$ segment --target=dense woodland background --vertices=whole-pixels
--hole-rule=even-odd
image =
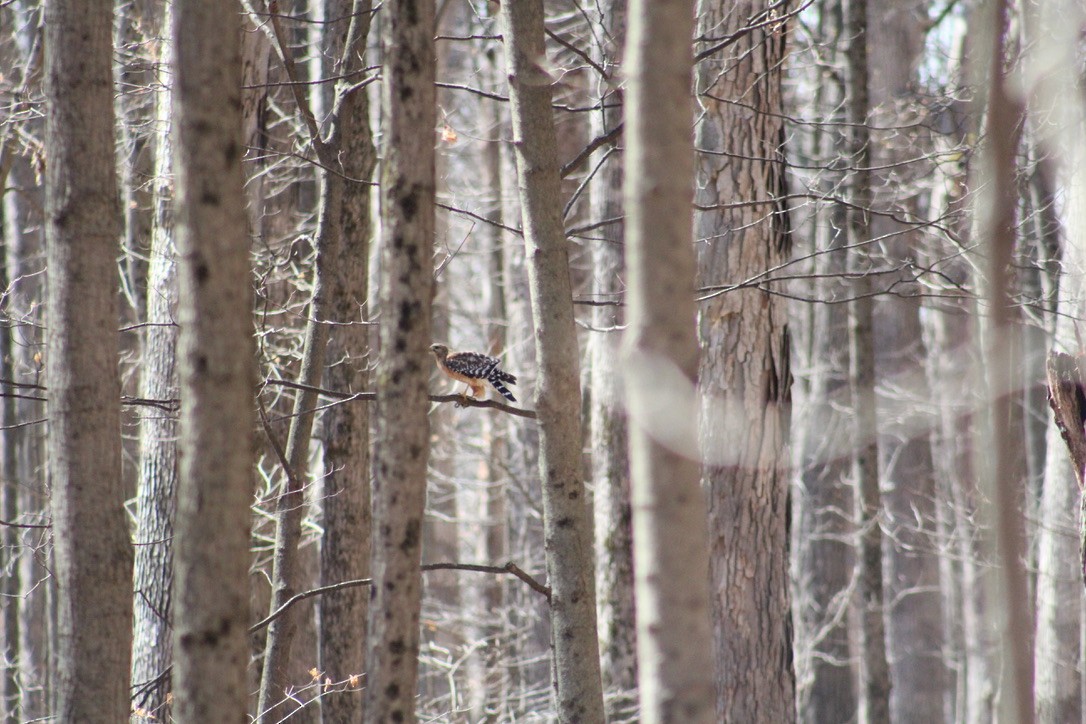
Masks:
[[[0,709],[6,721],[435,721],[900,722],[1081,721],[1086,700],[1084,562],[1080,552],[1086,302],[1081,241],[1086,230],[1085,6],[1075,0],[554,0],[279,0],[5,0],[0,3],[0,291]],[[432,341],[494,355],[518,378],[517,403],[463,401],[427,352]],[[1045,394],[1051,378],[1064,411],[1062,437]]]

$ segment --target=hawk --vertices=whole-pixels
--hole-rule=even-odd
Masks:
[[[504,397],[513,403],[517,401],[505,384],[516,384],[516,377],[500,369],[500,359],[474,352],[451,352],[447,346],[433,343],[430,348],[435,357],[439,369],[450,378],[465,383],[470,389],[473,400],[485,397],[485,387],[483,383],[487,382]]]

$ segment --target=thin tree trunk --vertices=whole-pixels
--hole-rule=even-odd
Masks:
[[[17,559],[20,555],[20,530],[12,524],[19,519],[19,503],[18,446],[20,434],[15,397],[6,394],[0,401],[0,522],[0,551],[0,595],[5,603],[0,621],[0,664],[4,669],[2,687],[0,691],[0,716],[7,721],[22,720],[19,673],[22,653],[20,634],[18,601],[21,587],[21,567]],[[17,379],[14,361],[16,357],[13,342],[13,331],[8,320],[14,319],[10,304],[3,307],[5,322],[0,331],[0,377],[9,380]],[[9,289],[10,279],[7,260],[0,255],[0,288]],[[0,228],[0,242],[7,244],[6,228]]]
[[[369,122],[369,104],[365,89],[351,94],[340,103],[338,117],[343,140],[340,156],[346,181],[340,222],[342,242],[330,270],[330,321],[336,324],[327,343],[329,364],[325,374],[325,388],[348,394],[369,389],[369,353],[368,263],[371,229],[369,180],[376,159]],[[325,413],[322,435],[325,470],[322,498],[324,529],[321,545],[321,586],[369,576],[371,527],[369,449],[369,404],[356,402],[334,406]],[[333,681],[333,689],[321,697],[321,715],[325,722],[363,721],[360,678],[364,668],[368,592],[362,589],[349,589],[322,595],[319,606],[320,669],[325,680]],[[346,60],[332,72],[345,75],[357,70],[369,29],[370,1],[333,0],[325,13],[330,18],[345,18],[327,27],[335,36],[330,44],[332,57]],[[346,55],[341,51],[346,42],[354,42],[354,50]],[[350,75],[338,88],[363,80]],[[348,38],[348,20],[354,16],[354,35]]]
[[[4,309],[9,315],[13,345],[12,360],[19,379],[41,383],[44,328],[40,317],[44,292],[44,253],[40,218],[33,210],[41,208],[37,195],[8,193],[4,198],[5,260],[11,279]],[[12,606],[18,613],[20,710],[23,718],[29,720],[46,716],[51,710],[47,703],[51,689],[49,671],[54,631],[49,614],[55,592],[54,579],[51,573],[49,531],[44,529],[24,529],[18,534],[22,552],[17,563],[20,588],[17,600]],[[23,523],[40,525],[48,522],[48,503],[40,473],[44,462],[45,425],[31,425],[5,431],[5,439],[15,446],[17,469],[17,507]],[[33,189],[36,183],[29,163],[20,160],[13,163],[8,183],[21,189]],[[44,405],[41,401],[22,399],[16,403],[16,417],[24,423],[44,419]]]
[[[331,320],[339,325],[333,329],[328,344],[329,367],[325,374],[325,388],[348,394],[368,390],[369,378],[368,278],[369,244],[371,233],[368,181],[376,159],[369,123],[369,103],[364,89],[343,100],[340,111],[343,173],[346,177],[342,213],[343,241],[331,273]],[[369,462],[369,404],[355,403],[335,406],[327,411],[321,436],[325,460],[324,497],[324,536],[320,542],[320,584],[324,585],[363,578],[369,574],[370,540]],[[365,631],[369,593],[363,588],[349,588],[320,597],[320,672],[333,683],[333,693],[321,696],[320,713],[325,722],[362,721],[362,695],[358,677],[365,671],[366,645]],[[369,31],[370,2],[336,1],[329,7],[329,17],[342,17],[354,11],[356,46],[361,47]],[[335,72],[348,72],[358,65],[352,62]],[[353,690],[351,695],[339,693],[341,689]],[[338,23],[331,30],[343,33]],[[334,45],[336,59],[343,56]],[[348,83],[362,80],[351,76]]]
[[[118,310],[116,257],[122,228],[114,152],[112,57],[112,0],[55,0],[45,6],[47,127],[46,224],[48,277],[46,366],[49,391],[48,471],[52,487],[51,503],[58,598],[58,649],[55,660],[56,715],[61,721],[118,722],[128,718],[132,601],[130,592],[133,554],[128,534],[121,474],[120,397],[117,336]]]
[[[167,680],[148,690],[142,686],[160,675],[172,662],[170,614],[173,571],[173,536],[178,472],[177,447],[177,419],[174,409],[147,408],[141,415],[139,433],[140,445],[139,478],[137,486],[136,509],[132,683],[138,695],[133,699],[133,709],[162,717],[169,687]],[[154,126],[159,132],[154,142],[154,223],[151,242],[146,304],[148,326],[144,329],[140,387],[141,398],[169,400],[179,398],[176,319],[178,299],[176,253],[173,237],[173,168],[169,129],[172,113],[170,82],[173,72],[172,43],[162,43],[157,65],[161,90],[155,93]],[[172,24],[172,5],[166,5],[160,20],[166,36]]]
[[[1077,356],[1082,354],[1081,324],[1084,257],[1083,234],[1086,229],[1086,185],[1083,104],[1067,100],[1080,97],[1080,68],[1077,37],[1086,15],[1080,2],[1064,0],[1025,9],[1025,30],[1030,34],[1027,70],[1035,80],[1028,97],[1037,141],[1052,166],[1052,177],[1060,171],[1066,180],[1066,233],[1060,234],[1055,206],[1046,217],[1050,259],[1060,254],[1058,284],[1050,284],[1049,297],[1056,298],[1056,285],[1061,293],[1056,312],[1055,350]],[[1054,420],[1049,418],[1047,452],[1039,519],[1035,646],[1035,717],[1042,724],[1082,720],[1084,705],[1083,635],[1086,631],[1082,616],[1083,585],[1082,516],[1081,467],[1075,470]],[[1053,191],[1043,167],[1035,180],[1042,198]],[[1062,240],[1057,252],[1051,247]]]
[[[604,718],[597,637],[594,577],[585,573],[592,570],[592,534],[584,493],[581,458],[579,356],[575,330],[566,241],[562,225],[556,137],[551,106],[551,79],[545,61],[543,1],[526,0],[501,5],[501,19],[512,108],[518,176],[539,373],[535,399],[540,431],[540,463],[548,579],[551,590],[551,617],[558,719],[562,722],[601,722]]]
[[[292,83],[295,100],[309,133],[309,137],[321,166],[317,229],[314,240],[316,255],[312,296],[309,302],[299,381],[307,389],[297,392],[285,452],[285,490],[276,501],[276,534],[273,557],[271,611],[276,610],[300,590],[299,547],[302,520],[306,509],[305,493],[311,436],[327,352],[330,320],[339,320],[339,314],[352,321],[358,317],[352,301],[343,297],[349,292],[341,273],[357,272],[358,258],[346,268],[342,268],[345,185],[349,174],[342,171],[344,128],[341,116],[345,103],[356,104],[359,100],[341,94],[333,111],[327,138],[321,136],[313,114],[297,83],[297,73],[278,20],[273,18],[272,23],[285,70]],[[286,714],[280,706],[294,706],[293,699],[286,697],[292,646],[304,608],[296,608],[273,621],[268,627],[258,708],[260,721],[277,720]],[[354,3],[354,18],[342,58],[356,49],[350,34],[366,27],[370,14],[361,12],[361,0]],[[364,523],[364,515],[355,510],[349,515]],[[278,5],[274,2],[270,7],[273,13],[278,12]],[[357,274],[351,274],[351,283],[358,283]],[[358,143],[364,145],[364,138],[355,138]],[[359,112],[357,108],[350,108],[352,115]],[[356,527],[351,533],[356,535],[361,531]],[[344,90],[351,82],[340,86]],[[363,171],[364,166],[352,170]]]
[[[175,202],[180,289],[179,377],[182,391],[180,452],[181,459],[175,541],[173,711],[178,722],[246,722],[248,713],[250,504],[254,450],[255,352],[247,218],[243,196],[241,92],[241,19],[235,6],[225,3],[177,3],[172,34],[177,58],[174,90]]]
[[[711,585],[714,599],[718,721],[730,722],[765,721],[788,722],[796,719],[789,578],[789,474],[785,452],[789,430],[791,373],[786,308],[782,299],[756,288],[704,295],[700,309],[702,438],[709,503]],[[703,207],[731,206],[698,213],[699,284],[710,288],[759,275],[784,263],[790,252],[784,161],[781,83],[788,27],[784,21],[745,30],[749,18],[759,17],[764,4],[753,0],[734,3],[705,0],[700,3],[698,35],[737,39],[698,65],[698,90],[706,113],[697,128],[699,150],[696,201]],[[775,12],[787,13],[787,6],[776,5]]]
[[[635,716],[638,708],[636,628],[629,624],[635,620],[633,555],[631,520],[628,438],[617,349],[618,331],[625,323],[624,307],[600,305],[593,308],[592,323],[593,331],[589,339],[590,431],[595,526],[597,606],[600,632],[601,667],[608,720],[623,720]],[[592,136],[601,137],[622,124],[623,97],[616,81],[623,68],[621,51],[626,37],[626,0],[611,0],[599,7],[602,35],[598,61],[612,75],[597,79],[600,110],[592,114]],[[625,288],[625,271],[623,261],[623,222],[618,221],[602,226],[592,243],[592,294],[596,302],[620,302]],[[589,189],[593,222],[622,218],[623,157],[616,146],[607,145],[596,155],[601,165]]]
[[[856,492],[854,506],[858,531],[858,603],[860,607],[859,721],[863,724],[888,723],[890,719],[890,698],[891,686],[885,636],[882,551],[883,544],[880,494],[877,404],[875,390],[875,359],[871,267],[863,259],[865,248],[872,236],[868,209],[871,197],[868,74],[868,35],[867,0],[849,0],[847,8],[848,78],[849,163],[852,169],[850,208],[848,212],[849,271],[855,276],[849,323],[850,381],[854,413],[854,449],[853,464]]]
[[[1019,102],[1011,97],[1004,69],[1009,12],[1006,2],[997,1],[979,10],[978,53],[974,63],[985,80],[987,128],[990,145],[982,150],[973,186],[978,189],[975,207],[977,239],[988,242],[987,288],[985,292],[990,310],[985,329],[983,355],[988,375],[987,395],[983,409],[990,418],[984,448],[992,453],[981,457],[981,498],[978,511],[980,550],[997,563],[985,588],[988,628],[999,632],[1000,648],[998,718],[1002,721],[1030,722],[1034,715],[1032,629],[1025,564],[1027,553],[1021,507],[1025,476],[1020,463],[1024,459],[1022,430],[1015,424],[1018,389],[1014,376],[1020,365],[1020,329],[1011,313],[1012,268],[1017,204],[1016,157],[1022,113]]]
[[[812,212],[813,262],[814,281],[809,285],[811,293],[827,303],[809,305],[803,310],[807,323],[796,327],[798,334],[806,333],[809,342],[794,344],[809,350],[806,363],[798,366],[808,371],[806,396],[793,387],[797,400],[806,402],[793,420],[799,484],[794,491],[793,569],[796,582],[794,607],[798,713],[804,722],[848,721],[856,716],[857,698],[853,683],[855,663],[850,654],[849,617],[855,569],[854,520],[850,514],[853,498],[850,445],[852,418],[849,414],[848,305],[834,303],[852,292],[842,280],[848,264],[845,204],[827,202]],[[826,124],[813,129],[812,164],[799,160],[800,165],[826,164],[829,159],[845,156],[845,104],[847,78],[837,73],[820,76],[813,107]],[[844,62],[844,0],[826,3],[819,14],[816,41],[829,68]],[[818,170],[817,185],[834,189],[844,183],[844,171],[831,167]],[[813,72],[824,73],[821,64]]]
[[[382,172],[383,254],[381,265],[381,339],[377,375],[377,440],[373,494],[374,520],[372,561],[373,579],[367,638],[365,707],[367,719],[376,722],[414,722],[418,675],[419,629],[422,588],[420,568],[430,438],[428,390],[431,329],[432,250],[435,218],[435,184],[434,128],[436,121],[435,94],[434,3],[393,0],[386,4],[384,134],[387,143]]]
[[[507,687],[505,633],[502,619],[494,616],[506,605],[502,579],[488,576],[474,579],[461,588],[463,614],[469,622],[464,638],[470,642],[486,641],[467,661],[469,688],[467,699],[469,714],[473,721],[500,721]],[[509,453],[507,415],[486,415],[482,420],[482,437],[488,449],[482,462],[480,479],[485,487],[461,486],[457,493],[457,508],[470,518],[481,519],[481,524],[468,528],[461,527],[460,543],[461,559],[495,562],[509,560],[506,489]],[[484,127],[491,136],[480,143],[477,156],[482,172],[485,204],[482,213],[488,221],[480,230],[487,258],[486,307],[488,354],[501,354],[507,346],[507,317],[504,292],[504,253],[502,199],[503,186],[500,142],[498,138],[502,126],[500,107],[492,101],[483,101]],[[494,59],[495,50],[492,46],[487,52],[486,72],[492,77],[497,77]]]
[[[897,219],[915,215],[916,197],[903,197],[899,190],[907,183],[910,167],[898,164],[919,151],[907,145],[916,138],[902,138],[901,128],[915,84],[916,69],[923,46],[921,23],[925,5],[917,0],[896,0],[884,3],[868,0],[868,82],[873,122],[871,157],[873,167],[884,169],[872,178],[872,233],[881,246],[871,248],[869,256],[881,254],[884,267],[880,280],[898,293],[878,297],[874,306],[875,345],[880,407],[879,450],[884,510],[884,600],[888,602],[888,653],[892,682],[891,719],[941,721],[945,716],[949,674],[942,655],[945,631],[940,580],[940,559],[937,535],[936,488],[930,431],[936,426],[927,412],[931,394],[923,369],[927,358],[920,317],[923,288],[913,281],[913,266],[920,253],[921,241],[915,229]],[[907,389],[907,399],[901,399],[899,389]]]
[[[709,543],[697,445],[697,399],[695,390],[698,368],[695,303],[689,292],[695,277],[691,207],[693,166],[692,109],[689,93],[692,71],[693,0],[661,4],[648,0],[631,2],[629,31],[628,169],[625,181],[625,200],[629,215],[629,327],[623,339],[627,397],[629,401],[636,586],[637,648],[644,722],[678,723],[716,722],[709,588]],[[672,580],[677,574],[687,578],[680,583]]]

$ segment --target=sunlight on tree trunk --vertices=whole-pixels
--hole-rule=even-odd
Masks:
[[[624,193],[628,210],[629,326],[623,340],[625,385],[629,404],[638,661],[643,722],[695,724],[716,721],[709,591],[709,545],[697,447],[697,400],[695,392],[698,364],[695,303],[689,292],[695,273],[690,207],[693,197],[692,109],[688,91],[692,77],[689,39],[693,31],[693,1],[660,4],[649,0],[632,0],[627,50],[630,83],[627,110],[627,170]]]
[[[243,196],[240,39],[242,19],[233,5],[208,2],[176,4],[173,33],[177,63],[173,95],[175,130],[175,219],[180,260],[179,372],[182,395],[179,450],[181,463],[175,539],[173,712],[178,722],[246,722],[249,709],[249,510],[254,462],[255,352],[247,220]]]
[[[177,420],[173,410],[146,409],[140,419],[140,468],[136,502],[132,684],[134,688],[133,709],[164,717],[168,680],[146,689],[172,662],[172,637],[170,618],[173,571],[173,541],[178,475],[177,444]],[[172,110],[170,89],[174,72],[173,45],[163,42],[156,68],[162,88],[155,94],[153,115],[155,135],[150,142],[154,152],[153,217],[145,308],[148,325],[143,334],[143,359],[140,396],[146,399],[173,400],[179,397],[177,362],[177,330],[174,324],[178,308],[177,257],[174,243],[172,147],[170,133]],[[161,33],[168,36],[172,23],[172,5],[166,5],[158,19]]]

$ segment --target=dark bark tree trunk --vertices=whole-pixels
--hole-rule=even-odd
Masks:
[[[356,272],[357,258],[346,268],[342,267],[345,184],[350,176],[343,167],[345,130],[341,114],[345,107],[361,102],[345,92],[352,83],[342,83],[326,136],[322,136],[313,113],[298,84],[298,74],[278,20],[273,16],[272,25],[287,76],[292,80],[291,89],[321,167],[317,229],[314,241],[316,256],[299,380],[306,388],[297,392],[285,452],[284,491],[276,501],[276,535],[273,558],[271,611],[275,611],[301,589],[301,576],[298,547],[301,537],[301,524],[306,508],[305,492],[308,470],[310,440],[318,401],[317,390],[324,375],[324,362],[327,357],[330,322],[343,315],[352,320],[358,318],[341,274]],[[295,707],[294,700],[286,696],[292,647],[304,608],[295,608],[268,625],[258,709],[261,720],[281,718],[287,713],[278,707]],[[359,68],[353,31],[367,28],[370,12],[361,12],[361,0],[354,3],[351,23],[341,63],[354,69]],[[349,107],[353,122],[358,124],[358,107]],[[352,140],[362,146],[365,142],[362,132]],[[364,515],[355,510],[350,515],[361,522]],[[273,13],[278,12],[277,3],[270,6]],[[361,172],[365,167],[351,168]]]
[[[182,393],[179,451],[181,458],[175,540],[173,713],[178,722],[247,722],[248,717],[250,501],[254,463],[255,351],[247,217],[244,200],[242,160],[241,19],[234,5],[214,2],[176,4],[173,33],[176,60],[174,87],[175,202],[180,291],[179,377]]]
[[[792,721],[796,718],[789,580],[789,474],[785,452],[789,428],[791,376],[785,301],[765,290],[749,288],[725,292],[713,291],[702,297],[698,321],[701,346],[702,441],[709,500],[710,557],[716,654],[718,721]],[[781,83],[788,27],[784,20],[744,30],[750,18],[763,18],[764,4],[751,0],[730,4],[703,0],[698,11],[698,36],[737,38],[699,63],[697,89],[706,112],[697,129],[697,201],[703,210],[696,218],[700,285],[711,289],[746,280],[782,264],[791,253],[785,193]]]
[[[117,722],[128,718],[132,601],[131,597],[132,549],[128,534],[121,475],[120,384],[118,369],[118,279],[115,261],[122,229],[115,162],[112,57],[112,0],[78,1],[56,0],[45,5],[45,89],[47,104],[46,234],[48,271],[46,376],[49,388],[48,470],[52,487],[51,503],[58,598],[58,648],[55,659],[56,717],[62,721]]]
[[[540,465],[548,578],[551,589],[551,619],[558,720],[562,722],[599,722],[604,718],[596,621],[595,582],[592,574],[592,530],[585,502],[581,457],[579,356],[574,321],[566,240],[563,228],[556,139],[551,101],[551,78],[546,67],[542,0],[501,4],[501,15],[507,71],[509,76],[518,177],[539,372],[535,399],[540,431]]]
[[[345,179],[340,221],[342,240],[329,274],[330,322],[334,324],[328,343],[325,388],[348,394],[369,389],[369,358],[368,257],[372,232],[369,182],[375,162],[367,94],[364,88],[347,95],[340,104],[337,119],[343,137],[340,158]],[[369,576],[371,531],[369,439],[369,403],[349,402],[326,410],[322,432],[325,472],[322,498],[324,533],[321,543],[321,585]],[[321,717],[327,722],[363,721],[362,697],[359,678],[364,668],[368,591],[354,588],[323,595],[319,605],[320,671],[334,686],[321,696]],[[333,69],[333,74],[347,77],[337,85],[339,90],[364,80],[354,75],[360,67],[371,14],[370,1],[330,0],[325,16],[339,21],[329,24],[331,58],[343,59]],[[344,55],[343,46],[353,42],[353,49]],[[354,28],[348,37],[348,24],[353,16]]]
[[[374,520],[372,562],[374,584],[371,590],[366,661],[366,717],[372,721],[415,722],[415,698],[418,676],[419,628],[422,588],[420,568],[430,438],[428,388],[430,371],[432,256],[435,216],[435,184],[434,128],[436,121],[435,96],[434,4],[394,0],[386,4],[384,130],[387,145],[382,170],[383,256],[381,262],[381,336],[377,375],[377,416],[373,504]]]

